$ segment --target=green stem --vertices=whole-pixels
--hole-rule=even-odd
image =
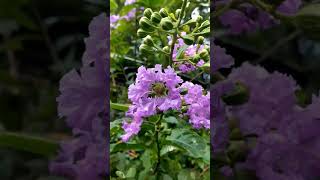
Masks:
[[[184,15],[184,14],[188,0],[183,0],[183,4],[182,5],[180,14],[179,14],[177,26],[175,28],[175,33],[173,34],[171,48],[169,61],[169,65],[171,65],[173,61],[173,53],[174,49],[177,39],[178,30]]]
[[[160,143],[159,139],[160,133],[160,129],[161,121],[163,117],[163,114],[161,114],[157,122],[156,123],[156,130],[155,128],[156,136],[155,134],[156,139],[157,153],[157,163],[155,169],[155,171],[153,172],[157,173],[157,180],[159,177],[159,169],[161,161],[160,151],[161,151]]]

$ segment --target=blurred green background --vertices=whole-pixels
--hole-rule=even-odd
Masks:
[[[57,141],[69,138],[70,131],[66,126],[64,120],[57,117],[55,98],[59,95],[58,87],[60,78],[71,69],[80,67],[82,55],[85,47],[83,39],[88,36],[88,25],[92,18],[107,10],[109,5],[105,0],[55,0],[51,1],[35,0],[2,0],[0,3],[0,133],[7,131],[28,134]],[[48,160],[51,158],[20,150],[15,150],[2,145],[4,140],[1,135],[0,144],[0,179],[3,180],[31,180],[60,179],[48,176]]]

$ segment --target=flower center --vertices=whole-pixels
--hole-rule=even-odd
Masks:
[[[150,96],[153,97],[159,97],[166,96],[168,91],[168,89],[167,89],[165,84],[161,82],[155,82],[157,83],[153,83],[151,86],[151,91]]]

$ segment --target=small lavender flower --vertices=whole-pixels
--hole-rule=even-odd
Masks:
[[[110,23],[111,28],[116,28],[117,26],[117,22],[122,18],[118,15],[111,15],[110,17],[110,21],[111,25]]]
[[[125,3],[125,5],[129,5],[135,3],[137,1],[135,0],[126,0]]]
[[[132,19],[136,17],[136,8],[135,8],[131,10],[130,10],[127,14],[121,17],[121,19],[125,19],[126,21],[130,21]]]

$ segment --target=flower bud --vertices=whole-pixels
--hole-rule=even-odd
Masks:
[[[200,45],[204,43],[204,37],[203,36],[199,36],[197,40],[197,44],[201,44]]]
[[[152,9],[148,8],[144,10],[143,16],[148,17],[146,18],[150,18],[153,12]]]
[[[139,48],[140,53],[143,54],[148,54],[152,52],[153,52],[153,48],[145,44],[141,44]]]
[[[203,17],[199,15],[196,19],[196,20],[199,24],[203,19]]]
[[[181,9],[177,9],[175,12],[175,17],[178,18],[179,18],[181,11]]]
[[[151,36],[149,35],[147,35],[143,40],[143,44],[145,44],[152,47],[154,44],[154,43]]]
[[[165,52],[170,53],[170,49],[169,46],[165,46],[165,48],[164,46],[162,50]]]
[[[151,16],[151,21],[156,24],[160,23],[160,22],[162,18],[161,16],[158,12],[154,12]]]
[[[166,9],[165,8],[161,8],[159,12],[159,13],[163,18],[168,17],[168,13]]]
[[[192,62],[196,63],[197,62],[201,59],[200,55],[199,54],[195,54],[192,58]]]
[[[148,18],[144,17],[142,17],[139,22],[139,25],[142,29],[147,31],[153,28],[153,26],[151,22]]]
[[[182,95],[186,95],[188,93],[188,89],[186,88],[181,88],[180,91],[181,96]]]
[[[173,27],[173,24],[171,20],[169,19],[171,18],[166,17],[168,18],[163,18],[160,23],[161,28],[168,31],[169,29],[170,31]]]
[[[192,45],[194,42],[194,36],[186,35],[187,36],[182,36],[182,38],[185,44],[190,45]]]
[[[183,113],[187,113],[188,109],[186,106],[182,106],[181,111]]]
[[[142,38],[147,36],[149,32],[146,31],[142,29],[138,29],[137,34],[138,37]]]
[[[199,53],[201,58],[205,60],[209,60],[209,52],[205,49],[204,49]]]

